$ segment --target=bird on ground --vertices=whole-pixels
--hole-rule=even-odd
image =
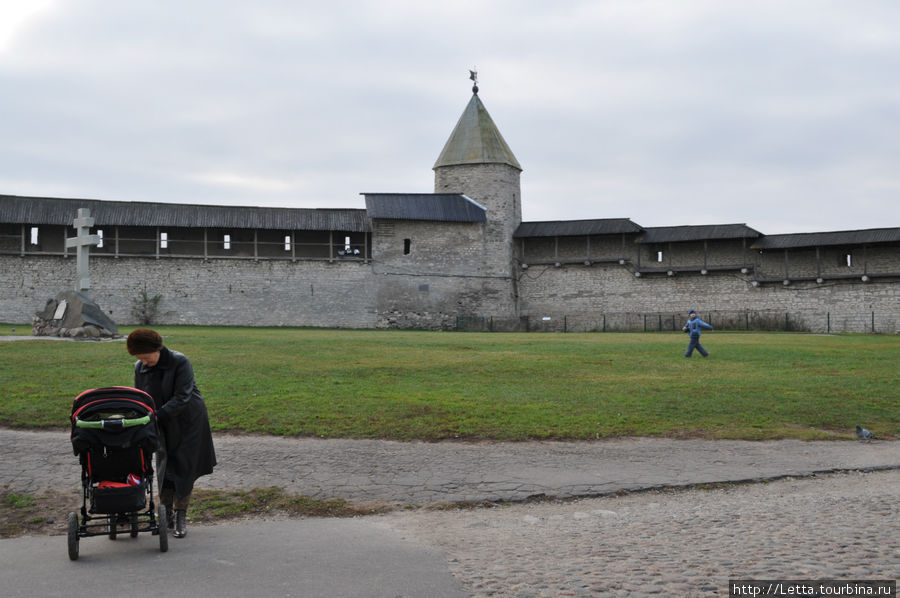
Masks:
[[[856,427],[856,434],[859,440],[871,440],[878,438],[868,430],[864,428],[857,424]]]

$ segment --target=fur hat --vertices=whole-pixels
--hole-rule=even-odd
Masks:
[[[163,342],[162,338],[156,331],[149,329],[136,329],[130,333],[127,339],[127,350],[130,355],[140,355],[159,351],[163,346]]]

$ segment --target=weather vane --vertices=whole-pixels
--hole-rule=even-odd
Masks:
[[[474,94],[478,94],[477,77],[477,70],[470,70],[470,77],[469,77],[474,83],[472,90]],[[477,69],[477,67],[473,67],[473,69]]]

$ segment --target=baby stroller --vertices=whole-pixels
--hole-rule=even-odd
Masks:
[[[78,560],[80,538],[104,535],[115,541],[120,527],[126,527],[133,538],[143,531],[159,536],[160,552],[167,552],[166,507],[159,504],[158,518],[154,507],[152,456],[158,445],[155,404],[150,395],[138,389],[126,387],[110,387],[84,391],[73,402],[71,418],[71,438],[74,454],[78,456],[82,467],[83,500],[80,520],[77,512],[68,513],[68,553],[71,560]]]

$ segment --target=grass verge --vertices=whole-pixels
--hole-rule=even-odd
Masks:
[[[851,439],[857,422],[884,438],[894,438],[900,430],[900,336],[710,332],[702,338],[712,357],[684,359],[685,335],[676,333],[623,334],[489,333],[258,328],[159,327],[167,345],[190,356],[215,430],[292,436],[423,440],[464,439],[471,440],[590,439],[620,436],[655,436],[748,439]],[[18,341],[0,343],[0,425],[24,428],[66,427],[73,397],[86,388],[133,384],[131,360],[121,342],[70,342]]]

